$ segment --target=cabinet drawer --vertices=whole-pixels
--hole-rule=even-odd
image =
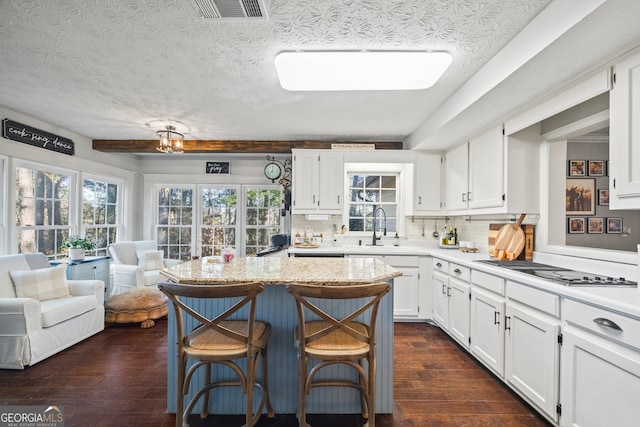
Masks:
[[[473,284],[484,288],[500,295],[505,296],[505,279],[489,274],[477,270],[473,270],[472,275],[472,280]]]
[[[598,307],[592,306],[567,299],[565,298],[563,308],[567,323],[572,324],[583,329],[590,331],[614,341],[639,349],[640,349],[640,320],[614,313]]]
[[[459,265],[454,263],[450,263],[448,271],[450,276],[468,282],[470,281],[470,268]]]
[[[394,267],[418,267],[419,263],[419,258],[416,256],[385,256],[384,259],[385,262]]]
[[[560,297],[556,295],[540,290],[521,284],[508,280],[506,283],[506,294],[509,299],[531,307],[535,309],[551,315],[557,318],[560,318]]]
[[[450,262],[435,258],[433,260],[433,267],[434,271],[440,271],[444,273],[448,274],[449,267],[449,263]]]

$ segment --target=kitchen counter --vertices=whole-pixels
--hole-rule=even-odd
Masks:
[[[174,281],[187,285],[231,283],[261,281],[268,285],[258,299],[256,318],[271,323],[272,333],[269,342],[269,389],[271,402],[278,414],[294,414],[297,408],[298,396],[298,379],[297,364],[297,355],[293,341],[293,332],[298,320],[294,300],[282,285],[293,282],[331,286],[345,286],[391,280],[403,274],[377,258],[296,258],[274,257],[237,258],[229,263],[204,264],[199,259],[160,270],[162,274]],[[382,299],[378,313],[376,357],[377,368],[375,405],[377,413],[393,413],[393,295],[390,293]],[[323,387],[313,391],[307,401],[308,413],[357,413],[361,412],[359,396],[350,388]],[[174,310],[169,309],[167,382],[167,406],[169,412],[176,413],[176,338]],[[244,401],[239,398],[237,389],[221,389],[210,403],[210,413],[229,414],[244,414]],[[231,302],[225,299],[198,302],[200,309],[212,318]],[[356,310],[357,301],[347,301],[333,302],[333,307],[348,314]],[[229,377],[229,370],[212,368],[213,375],[219,378]]]
[[[596,305],[628,315],[640,318],[640,288],[588,287],[571,287],[559,284],[519,272],[474,261],[491,259],[484,247],[477,253],[466,253],[459,250],[439,248],[433,241],[429,244],[415,244],[403,241],[399,247],[386,244],[382,246],[351,245],[347,244],[343,246],[323,246],[313,249],[297,248],[293,247],[289,248],[289,254],[296,255],[300,253],[308,256],[313,253],[322,254],[332,254],[386,256],[392,255],[407,256],[432,256],[477,270],[493,274],[556,294],[587,303]],[[630,280],[638,281],[638,267],[634,265],[598,261],[598,260],[558,256],[558,255],[534,252],[534,261],[568,268],[616,277],[625,277]]]

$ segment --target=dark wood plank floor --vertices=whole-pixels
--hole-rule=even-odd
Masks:
[[[141,329],[136,325],[117,325],[25,370],[0,370],[0,405],[60,405],[64,407],[65,427],[133,426],[146,427],[174,426],[175,416],[166,412],[167,320],[162,318],[153,329]],[[549,426],[542,418],[436,327],[426,324],[402,323],[395,326],[395,394],[394,415],[378,415],[376,419],[378,427],[469,426]],[[361,426],[363,421],[357,416],[309,415],[309,420],[314,427],[330,426],[334,427]],[[190,419],[193,426],[238,426],[243,423],[240,417],[210,417],[202,421],[197,416]],[[295,415],[277,414],[275,419],[261,418],[259,427],[297,427]]]

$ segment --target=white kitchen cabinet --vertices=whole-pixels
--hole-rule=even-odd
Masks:
[[[449,280],[449,317],[448,328],[450,335],[456,339],[463,347],[468,348],[469,344],[470,316],[470,287],[469,283],[450,277]]]
[[[416,152],[414,191],[415,196],[414,201],[414,215],[422,215],[430,213],[438,213],[441,208],[441,173],[442,157],[440,153]]]
[[[640,208],[640,123],[637,119],[637,112],[640,108],[640,55],[635,55],[614,66],[614,85],[610,93],[610,159],[609,163],[610,195],[609,209],[635,209]]]
[[[640,415],[640,407],[637,403],[637,396],[640,389],[640,319],[632,318],[589,305],[566,299],[563,305],[566,323],[563,335],[561,390],[562,413],[560,418],[562,426],[571,427],[620,426],[637,425]]]
[[[343,206],[344,190],[344,178],[343,153],[331,150],[315,150],[293,149],[292,198],[292,213],[296,214],[315,213],[340,214]]]
[[[440,272],[434,271],[433,275],[434,291],[434,296],[433,319],[436,322],[446,331],[448,331],[449,311],[449,300],[448,295],[449,279],[448,275]]]
[[[434,270],[433,274],[434,284],[434,300],[433,319],[451,336],[467,349],[469,345],[469,294],[470,290],[469,279],[469,269],[458,265],[434,258]]]
[[[465,143],[450,150],[445,153],[444,173],[445,179],[444,188],[445,186],[445,206],[446,211],[465,210],[469,207],[467,199],[469,190],[468,185],[469,177],[468,173],[469,163],[469,144]]]
[[[506,381],[540,410],[552,422],[558,422],[557,406],[558,402],[560,346],[559,342],[560,328],[560,319],[543,311],[547,301],[559,300],[558,296],[530,288],[525,285],[507,282],[507,296],[514,295],[515,299],[508,299],[505,311],[505,368],[504,373]],[[544,300],[540,310],[534,308],[538,297]],[[525,303],[520,303],[517,296],[524,296]]]
[[[467,199],[470,209],[490,208],[504,206],[504,140],[502,127],[498,127],[480,137],[471,139],[469,143],[469,190]]]
[[[471,340],[470,347],[472,353],[484,364],[501,377],[504,375],[504,323],[503,318],[505,310],[505,300],[503,296],[486,291],[474,285],[471,290],[471,302],[470,333]]]
[[[429,313],[425,307],[429,302],[430,298],[425,295],[429,287],[428,273],[424,270],[428,264],[427,259],[431,257],[379,255],[375,256],[402,273],[402,276],[394,278],[393,288],[394,310],[394,321],[408,321],[425,320]],[[350,257],[371,257],[364,255],[347,255]]]
[[[538,129],[533,127],[509,136],[505,138],[500,126],[445,153],[444,172],[444,210],[449,212],[482,214],[487,213],[517,213],[528,212],[535,213],[539,211],[538,188],[540,136]]]

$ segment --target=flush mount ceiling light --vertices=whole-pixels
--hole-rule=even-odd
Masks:
[[[159,144],[157,150],[164,153],[173,154],[179,154],[183,153],[183,144],[184,138],[183,134],[177,132],[176,127],[171,125],[167,125],[165,130],[161,130],[156,132],[159,137]]]
[[[337,91],[360,90],[415,90],[428,88],[435,84],[452,62],[452,57],[448,52],[436,51],[289,51],[279,53],[274,60],[281,86],[285,89],[292,91]]]

